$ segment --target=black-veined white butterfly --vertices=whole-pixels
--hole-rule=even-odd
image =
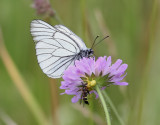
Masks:
[[[84,57],[89,57],[93,55],[93,50],[86,47],[86,46],[82,40],[70,30],[66,27],[62,25],[58,25],[52,26],[45,22],[40,20],[33,20],[31,23],[31,33],[35,42],[36,46],[36,53],[38,61],[39,64],[42,70],[48,77],[55,78],[60,78],[63,74],[63,73],[70,65],[74,65],[75,60],[78,60]]]

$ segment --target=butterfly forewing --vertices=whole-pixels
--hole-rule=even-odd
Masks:
[[[81,49],[85,49],[83,50],[87,49],[86,45],[84,43],[80,37],[79,37],[66,27],[62,25],[57,25],[53,27],[55,27],[55,28],[64,33],[71,39],[73,40],[76,45],[77,43],[77,46]]]
[[[38,62],[41,68],[46,75],[53,78],[60,78],[63,74],[64,70],[68,68],[68,66],[73,65],[74,63],[76,54],[77,54],[82,50],[83,50],[87,49],[83,41],[71,31],[67,28],[66,27],[61,25],[57,25],[53,27],[50,25],[40,20],[35,20],[31,22],[31,33],[36,44],[36,53]]]

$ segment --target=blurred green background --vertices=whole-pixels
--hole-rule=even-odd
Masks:
[[[97,56],[111,55],[113,62],[120,57],[128,65],[126,81],[130,84],[126,87],[112,86],[105,90],[108,94],[113,102],[120,116],[126,125],[160,125],[159,115],[160,109],[160,64],[160,34],[160,8],[160,1],[156,0],[89,0],[50,0],[52,8],[56,11],[56,15],[50,18],[47,14],[41,15],[37,15],[36,10],[31,7],[34,1],[28,0],[0,0],[0,23],[1,33],[0,38],[4,43],[9,54],[16,67],[19,72],[20,76],[16,76],[16,71],[8,66],[12,66],[10,59],[3,52],[4,46],[0,43],[0,54],[2,58],[0,58],[0,125],[39,125],[46,121],[50,124],[59,125],[96,125],[105,124],[105,119],[101,104],[98,100],[93,99],[90,106],[84,106],[77,104],[71,104],[70,100],[72,96],[64,95],[58,95],[64,90],[59,90],[60,82],[63,79],[53,80],[49,79],[41,70],[37,62],[34,43],[30,34],[30,22],[34,19],[41,19],[46,21],[53,25],[60,24],[59,19],[70,29],[84,40],[89,49],[94,39],[98,34],[102,37],[109,35],[110,37],[97,46],[94,50]],[[112,117],[112,125],[121,125],[110,106],[109,105],[111,119]],[[20,77],[24,79],[21,81],[16,83]],[[24,86],[21,86],[21,83],[25,84],[28,89]],[[32,95],[25,94],[29,92]],[[11,77],[12,73],[15,77]]]

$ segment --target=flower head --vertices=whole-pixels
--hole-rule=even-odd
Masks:
[[[60,87],[61,89],[65,89],[65,92],[61,94],[76,95],[72,98],[72,102],[74,103],[78,101],[80,98],[82,101],[84,94],[86,97],[89,93],[95,93],[97,99],[98,97],[98,95],[96,91],[95,90],[95,86],[98,85],[102,88],[100,89],[105,89],[107,85],[112,85],[110,84],[117,85],[128,85],[128,83],[126,82],[121,82],[126,75],[127,74],[124,74],[128,66],[127,64],[122,64],[122,60],[118,59],[114,64],[111,64],[111,56],[108,57],[108,59],[105,55],[104,57],[99,57],[96,61],[95,58],[84,58],[80,60],[76,60],[74,66],[70,66],[64,73],[63,77],[64,81],[61,82],[61,86]],[[84,84],[85,86],[85,92],[84,89]]]
[[[50,0],[34,0],[34,4],[33,2],[32,6],[35,10],[36,9],[38,15],[42,15],[46,14],[50,16],[54,16],[55,14],[54,10],[53,10],[49,1]]]

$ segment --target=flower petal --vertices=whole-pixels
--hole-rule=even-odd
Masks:
[[[84,58],[80,60],[76,60],[75,63],[76,68],[83,72],[84,73],[88,73],[86,74],[91,75],[94,67],[94,62],[93,64],[94,60],[93,58]]]
[[[65,93],[69,95],[73,95],[78,93],[79,88],[77,87],[76,87],[69,89],[65,90]]]
[[[80,98],[81,100],[81,93],[78,94],[71,99],[72,103],[75,103],[79,101]]]
[[[101,75],[100,74],[104,69],[107,63],[106,60],[106,56],[102,57],[99,57],[96,62],[95,67],[95,75],[97,76]]]
[[[127,74],[126,72],[126,74],[122,76],[120,75],[121,76],[117,75],[114,76],[108,81],[113,82],[117,82],[123,80],[124,78]]]
[[[109,73],[111,64],[111,57],[110,55],[107,59],[106,64],[106,66],[104,67],[102,76],[107,75]]]
[[[127,64],[122,64],[118,69],[111,72],[110,75],[111,76],[118,74],[124,73],[128,66]]]
[[[123,60],[119,59],[111,66],[111,70],[115,70],[116,69],[121,65],[122,61]]]
[[[120,85],[123,86],[121,85],[125,86],[129,84],[126,82],[116,82],[112,84],[116,85]]]

